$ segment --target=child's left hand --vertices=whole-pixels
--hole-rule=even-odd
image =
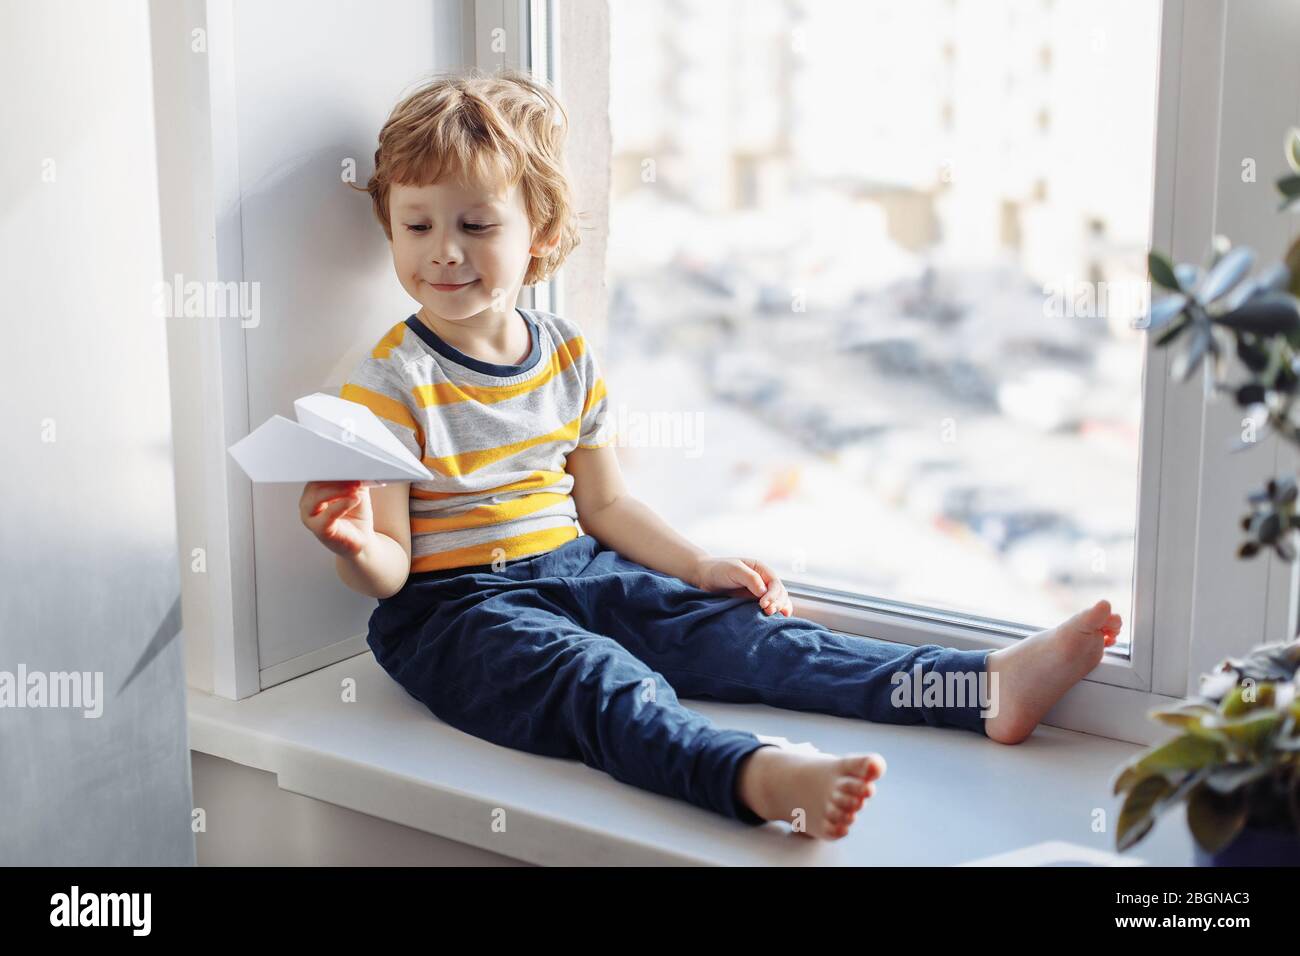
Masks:
[[[793,606],[784,585],[776,574],[764,562],[748,558],[706,558],[701,562],[696,581],[697,587],[709,591],[725,591],[738,589],[749,592],[758,598],[765,614],[779,612],[788,617],[793,614]]]

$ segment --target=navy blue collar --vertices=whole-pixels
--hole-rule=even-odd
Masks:
[[[531,351],[520,365],[505,365],[488,363],[469,356],[443,340],[418,319],[418,314],[412,314],[406,321],[406,325],[434,350],[448,359],[466,367],[485,374],[501,377],[510,377],[529,371],[538,363],[541,354],[540,341],[540,330],[531,317],[522,309],[516,307],[516,311],[523,317],[530,331],[531,341]]]

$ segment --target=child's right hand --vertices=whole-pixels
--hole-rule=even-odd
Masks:
[[[375,534],[369,486],[382,486],[384,482],[364,481],[334,481],[330,482],[310,482],[305,485],[300,500],[300,516],[303,523],[328,550],[345,557],[354,557],[373,543]]]

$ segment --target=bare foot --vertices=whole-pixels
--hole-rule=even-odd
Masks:
[[[866,799],[874,794],[876,782],[886,771],[885,761],[877,754],[841,756],[795,752],[775,746],[763,746],[752,752],[741,765],[737,778],[737,793],[743,803],[765,820],[783,820],[807,836],[830,840],[844,837]]]
[[[992,653],[987,660],[987,673],[997,675],[994,691],[997,695],[994,715],[986,719],[985,728],[988,737],[1004,744],[1016,744],[1026,739],[1051,707],[1074,685],[1091,671],[1102,659],[1105,648],[1115,643],[1122,624],[1121,616],[1112,613],[1109,601],[1101,600],[1090,608],[1076,614],[1054,628],[1046,630]]]

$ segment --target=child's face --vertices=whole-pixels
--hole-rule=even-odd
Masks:
[[[488,188],[446,178],[437,184],[421,186],[393,184],[389,196],[394,264],[399,279],[406,291],[431,313],[447,321],[459,321],[495,313],[508,314],[514,307],[531,255],[546,255],[546,248],[533,246],[529,220],[517,184],[504,193],[494,193]],[[438,288],[438,284],[456,284],[458,289]]]

